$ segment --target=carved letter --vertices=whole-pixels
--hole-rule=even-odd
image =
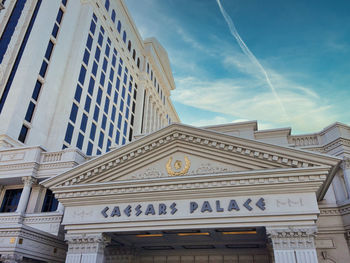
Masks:
[[[237,211],[241,210],[240,209],[236,201],[235,200],[231,200],[228,207],[228,211],[232,211],[233,209]]]
[[[131,214],[131,206],[129,205],[124,209],[124,212],[129,218]]]
[[[219,212],[224,212],[224,210],[221,206],[220,208],[220,202],[218,199],[216,202],[216,211]]]
[[[250,199],[246,199],[248,200],[242,205],[250,211],[253,209],[249,204],[250,204],[252,200],[249,198]]]
[[[162,203],[160,204],[159,205],[159,215],[165,215],[167,213],[166,210],[166,205]]]
[[[142,213],[141,208],[142,206],[141,205],[137,205],[136,209],[135,207],[136,212],[136,216],[138,216]]]
[[[256,206],[260,208],[261,210],[265,210],[265,203],[264,198],[260,198],[256,204]]]
[[[173,204],[169,207],[173,210],[171,210],[171,214],[173,215],[177,212],[176,203],[171,203]]]
[[[190,213],[192,213],[198,208],[198,204],[195,202],[190,202]]]
[[[212,209],[208,201],[204,201],[201,209],[201,212],[204,213],[205,211],[212,212]]]
[[[119,218],[121,215],[120,211],[119,206],[115,206],[111,213],[111,217],[114,217],[116,214]]]
[[[101,214],[106,218],[109,216],[105,213],[109,210],[109,207],[105,207],[101,212]]]
[[[150,203],[147,207],[146,212],[145,210],[145,215],[149,215],[150,214],[155,215],[155,211],[153,205],[151,204]]]

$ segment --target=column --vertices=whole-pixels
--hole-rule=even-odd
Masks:
[[[21,213],[21,214],[25,213],[29,199],[30,194],[31,190],[32,184],[36,182],[36,179],[30,176],[26,177],[22,177],[22,182],[23,180],[24,185],[19,202],[17,208],[16,212]]]
[[[271,240],[273,248],[275,260],[275,263],[318,263],[317,255],[314,241],[317,230],[316,226],[308,226],[302,227],[267,227],[266,230],[268,236]]]
[[[55,211],[62,213],[63,215],[64,211],[64,207],[61,202],[59,202],[57,208],[57,210]]]
[[[344,157],[342,163],[341,162],[341,167],[343,171],[344,179],[347,191],[347,196],[349,200],[350,198],[350,158]]]
[[[84,234],[73,235],[71,234],[66,234],[65,238],[68,243],[68,250],[66,259],[66,263],[82,263],[80,262],[89,263],[105,263],[105,249],[106,245],[110,243],[111,240],[109,236],[105,235],[104,233],[94,234]]]

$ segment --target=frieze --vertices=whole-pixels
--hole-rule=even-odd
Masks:
[[[260,159],[264,161],[274,162],[277,164],[293,167],[312,167],[316,165],[311,162],[306,162],[301,160],[291,159],[281,155],[268,153],[242,146],[230,144],[230,143],[218,141],[177,132],[173,132],[173,133],[151,142],[143,146],[126,153],[115,160],[111,160],[84,173],[71,178],[60,184],[60,186],[67,186],[77,184],[88,179],[93,176],[104,172],[113,167],[119,166],[147,152],[176,140],[185,141],[188,143],[195,144],[204,145],[208,147],[217,149],[231,153],[247,156],[253,158]]]

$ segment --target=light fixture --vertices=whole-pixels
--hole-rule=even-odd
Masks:
[[[164,235],[162,234],[138,234],[140,235],[136,235],[136,237],[144,238],[145,237],[161,237]]]
[[[257,234],[257,232],[255,231],[232,231],[228,232],[220,232],[224,235],[236,235],[251,234]]]
[[[206,236],[211,235],[207,232],[200,232],[196,233],[177,233],[178,236]]]

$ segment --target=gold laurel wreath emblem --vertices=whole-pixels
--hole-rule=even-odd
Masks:
[[[174,158],[170,157],[166,165],[166,169],[168,174],[171,176],[178,176],[185,175],[188,171],[190,167],[191,163],[189,159],[185,156],[184,155],[185,162],[185,166],[181,171],[177,172],[172,170],[171,164],[173,159]]]

